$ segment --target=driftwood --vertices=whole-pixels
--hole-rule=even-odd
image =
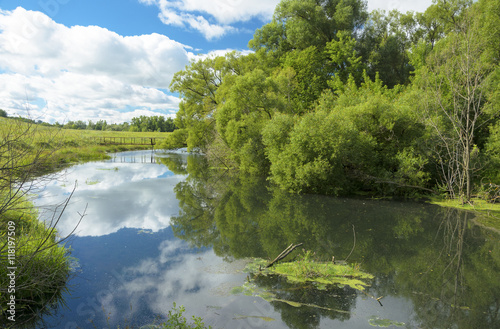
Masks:
[[[283,259],[289,254],[296,248],[302,245],[304,243],[302,243],[295,245],[293,245],[293,243],[289,246],[278,255],[272,262],[268,264],[265,268],[268,268],[272,266],[277,262]]]

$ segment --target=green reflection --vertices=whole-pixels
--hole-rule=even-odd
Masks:
[[[474,224],[473,214],[458,210],[427,205],[423,203],[345,199],[313,195],[292,195],[269,186],[264,180],[254,177],[239,177],[233,173],[209,169],[201,156],[188,161],[186,181],[178,184],[175,190],[181,209],[179,216],[173,218],[174,234],[198,247],[212,247],[217,255],[231,259],[254,257],[272,259],[291,243],[304,243],[304,248],[315,251],[318,258],[325,261],[336,259],[359,263],[363,270],[375,276],[374,284],[365,291],[370,296],[393,296],[411,301],[413,305],[412,320],[416,326],[427,328],[489,328],[500,327],[500,279],[500,246],[498,233]],[[281,312],[283,321],[293,328],[312,328],[318,326],[321,317],[347,320],[359,291],[343,288],[336,292],[320,291],[307,286],[299,287],[281,280],[273,298],[345,311],[341,314],[316,307],[295,307],[283,302],[271,301],[272,306]],[[276,286],[278,278],[263,277],[255,279],[255,285],[264,290]]]

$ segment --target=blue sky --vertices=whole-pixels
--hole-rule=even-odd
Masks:
[[[12,115],[21,115],[49,122],[66,122],[70,120],[106,120],[110,122],[130,121],[132,117],[143,115],[157,115],[174,116],[180,100],[167,90],[174,73],[182,69],[191,61],[211,53],[221,54],[233,50],[245,52],[255,30],[270,21],[275,7],[279,0],[31,0],[18,1],[0,0],[0,107]],[[409,10],[422,11],[431,4],[431,0],[394,0],[390,1],[368,0],[368,10],[379,9],[405,11]]]

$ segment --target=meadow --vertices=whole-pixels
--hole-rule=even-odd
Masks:
[[[111,144],[103,145],[99,143],[99,138],[103,137],[124,138],[128,140],[132,138],[151,138],[162,139],[171,133],[165,132],[134,132],[83,130],[63,129],[38,125],[24,122],[10,118],[8,119],[0,118],[0,126],[2,145],[7,145],[6,140],[15,141],[9,144],[18,146],[26,150],[25,157],[27,158],[40,157],[43,161],[44,172],[58,170],[65,166],[80,162],[101,160],[109,158],[109,153],[135,150],[150,149],[152,145],[117,145]]]
[[[104,137],[109,138],[123,138],[128,140],[134,138],[164,138],[171,133],[163,132],[134,132],[112,131],[78,130],[63,129],[57,132],[60,136],[60,143],[56,143],[55,155],[59,157],[59,161],[66,163],[70,163],[84,161],[100,160],[109,158],[108,153],[136,150],[151,149],[151,145],[130,145],[120,144],[122,145],[109,144],[103,145],[99,143],[98,138]]]

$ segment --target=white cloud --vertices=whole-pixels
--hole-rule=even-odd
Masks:
[[[214,24],[212,24],[202,16],[195,16],[187,14],[182,16],[185,16],[186,23],[191,27],[201,32],[207,40],[211,40],[215,38],[221,37],[227,33],[236,30],[230,26],[225,26]]]
[[[0,11],[0,68],[3,72],[0,76],[0,108],[7,110],[11,115],[18,114],[23,115],[27,102],[31,104],[32,116],[39,118],[43,114],[45,121],[54,120],[60,121],[98,119],[105,119],[109,122],[117,122],[129,120],[128,116],[117,111],[127,107],[138,108],[150,115],[157,115],[178,108],[179,99],[166,94],[159,90],[168,88],[174,73],[184,68],[192,55],[189,47],[159,34],[124,37],[106,29],[95,26],[78,26],[68,27],[56,23],[42,12],[28,11],[19,7],[13,11]]]
[[[255,17],[256,17],[264,21],[271,20],[275,7],[281,1],[277,0],[255,0],[251,1],[239,0],[214,0],[210,1],[202,0],[182,0],[180,1],[176,1],[177,7],[184,11],[192,12],[197,11],[209,14],[217,20],[218,23],[229,24],[236,22],[247,21]]]
[[[203,34],[206,39],[210,40],[224,36],[225,34],[238,31],[232,24],[239,22],[245,22],[255,18],[259,19],[264,23],[271,19],[275,9],[280,0],[255,0],[251,1],[237,0],[139,0],[140,3],[157,6],[160,10],[159,17],[164,24],[169,25],[193,29]],[[432,4],[432,0],[368,0],[368,10],[381,9],[388,11],[396,9],[402,12],[410,10],[419,11],[424,11],[428,6]]]
[[[210,1],[202,0],[139,0],[139,2],[148,5],[155,5],[160,9],[159,17],[164,24],[193,29],[203,34],[206,39],[210,40],[218,38],[229,33],[236,32],[237,28],[229,24],[248,21],[253,18],[258,18],[264,22],[270,20],[276,6],[280,0],[256,0],[252,1],[234,0],[214,0]],[[200,14],[209,15],[208,19]]]

